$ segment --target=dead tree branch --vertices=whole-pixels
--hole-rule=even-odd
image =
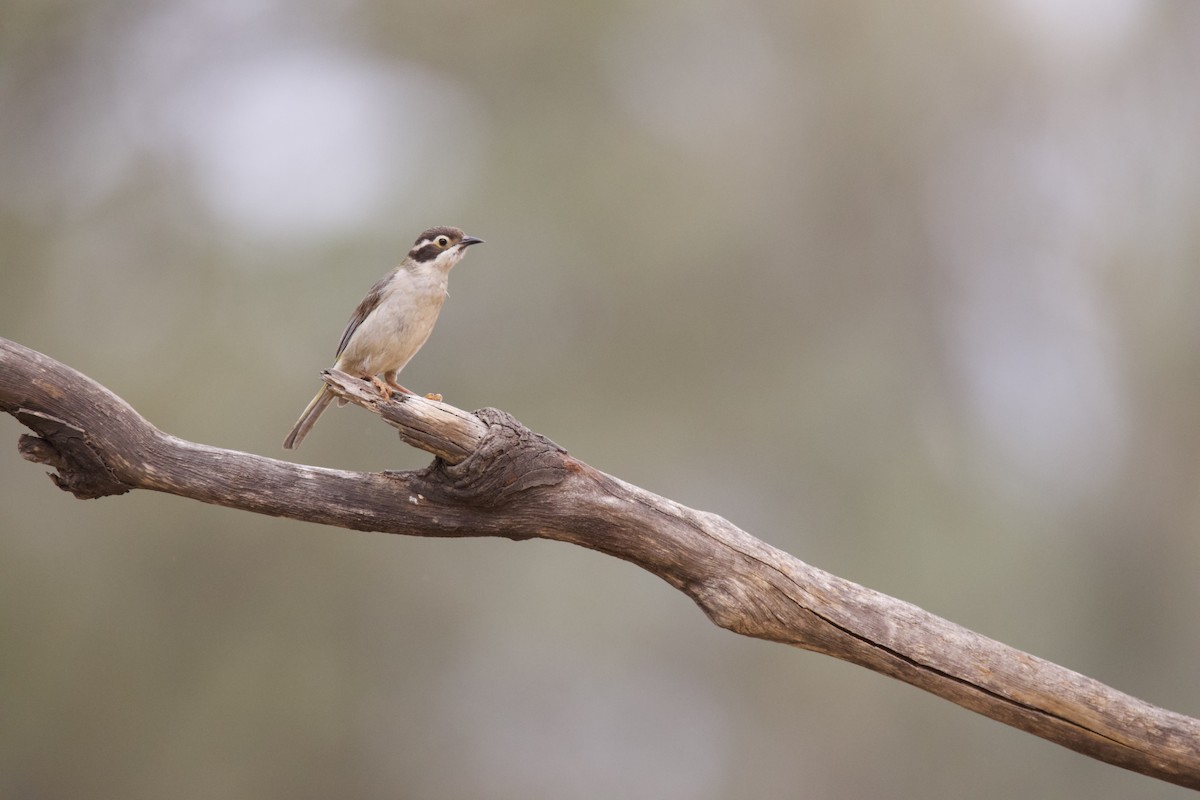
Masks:
[[[497,536],[516,540],[537,537],[568,542],[624,559],[652,572],[692,598],[715,624],[740,634],[793,645],[855,663],[913,685],[979,713],[1108,763],[1191,788],[1200,788],[1200,721],[1145,703],[1087,677],[997,642],[906,603],[817,569],[757,539],[716,515],[692,510],[593,469],[502,411],[487,409],[472,414],[413,396],[385,401],[358,380],[332,372],[323,377],[340,395],[382,416],[407,442],[438,456],[430,466],[419,471],[358,473],[309,466],[183,441],[156,429],[120,398],[77,371],[9,340],[0,339],[0,407],[35,432],[21,436],[19,450],[26,459],[52,466],[55,484],[83,499],[147,488],[222,506],[359,530],[423,536]]]

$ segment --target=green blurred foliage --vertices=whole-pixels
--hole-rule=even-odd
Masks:
[[[880,4],[823,2],[459,3],[11,0],[0,12],[0,334],[48,353],[107,385],[167,432],[204,442],[283,458],[279,443],[314,389],[353,305],[428,224],[456,224],[488,240],[456,269],[441,324],[402,381],[461,407],[500,406],[593,465],[689,505],[718,513],[796,556],[1185,714],[1200,715],[1200,313],[1200,93],[1200,6],[1129,1]],[[406,539],[317,528],[143,493],[84,503],[62,494],[12,448],[21,427],[5,416],[0,476],[0,792],[4,797],[1015,797],[1183,797],[1183,791],[1097,763],[844,663],[729,635],[712,627],[684,597],[630,566],[558,544]],[[413,468],[426,462],[358,410],[328,413],[295,459],[349,469]]]

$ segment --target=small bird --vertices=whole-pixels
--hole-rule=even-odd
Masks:
[[[431,333],[447,294],[448,273],[465,255],[467,248],[484,241],[453,227],[433,227],[421,233],[403,261],[377,282],[358,305],[346,327],[337,350],[334,369],[371,381],[383,396],[390,396],[392,389],[407,394],[413,393],[396,382],[397,375],[425,343]],[[282,444],[285,449],[296,449],[335,397],[328,386],[323,386],[304,411]]]

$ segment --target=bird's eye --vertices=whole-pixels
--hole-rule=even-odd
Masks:
[[[443,235],[436,238],[436,243],[439,247],[444,248],[449,245],[449,237]]]

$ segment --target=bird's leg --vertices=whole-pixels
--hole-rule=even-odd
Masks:
[[[389,371],[383,374],[383,378],[387,385],[392,390],[397,391],[402,394],[415,394],[401,385],[396,381],[397,371]]]
[[[408,394],[416,394],[395,382],[396,372],[384,373],[384,378],[388,381],[391,386],[403,393]],[[439,393],[427,393],[424,397],[429,400],[438,402],[442,402],[443,396]]]

